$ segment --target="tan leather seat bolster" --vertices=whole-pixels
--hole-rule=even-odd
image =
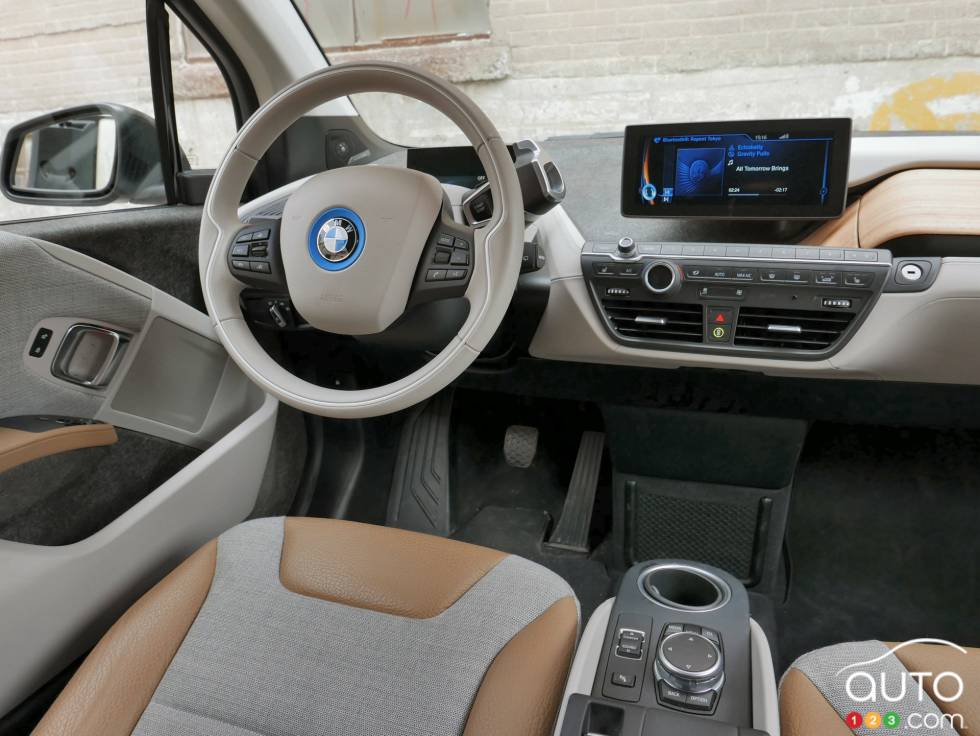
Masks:
[[[803,673],[796,669],[789,669],[781,684],[779,694],[779,703],[781,730],[782,736],[852,736],[852,732],[834,708],[817,688]]]
[[[571,663],[578,631],[578,610],[574,598],[568,597],[559,600],[517,634],[498,654],[490,666],[478,691],[464,730],[464,736],[491,736],[497,734],[512,736],[546,736],[552,733]]]
[[[980,729],[980,649],[969,648],[965,655],[945,645],[915,644],[900,648],[895,654],[909,672],[933,674],[921,678],[924,690],[942,712],[954,718],[951,728],[962,729],[960,733],[977,733]],[[944,672],[950,672],[960,676],[963,683],[963,695],[950,703],[936,696],[934,677]],[[954,696],[958,687],[953,677],[942,678],[939,691],[946,698]],[[917,697],[917,685],[910,697]],[[888,642],[889,649],[896,646]]]
[[[501,552],[439,537],[387,527],[321,518],[286,518],[280,566],[280,578],[284,587],[299,594],[361,608],[412,618],[430,618],[445,611],[507,555]]]
[[[86,659],[34,731],[34,736],[127,736],[131,734],[202,606],[213,581],[218,541],[212,541],[193,554],[135,603],[111,628]]]

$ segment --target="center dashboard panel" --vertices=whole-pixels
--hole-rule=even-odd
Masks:
[[[703,243],[637,243],[626,237],[616,243],[587,243],[582,255],[582,270],[594,304],[609,335],[620,344],[643,348],[808,360],[824,359],[844,346],[885,288],[924,288],[930,274],[904,284],[900,273],[892,279],[892,259],[889,251],[786,246]]]

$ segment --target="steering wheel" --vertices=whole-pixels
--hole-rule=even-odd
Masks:
[[[516,286],[522,258],[524,219],[520,186],[510,153],[486,115],[459,89],[427,73],[393,63],[356,63],[341,65],[304,77],[269,100],[243,125],[215,173],[206,198],[199,241],[199,268],[205,302],[218,337],[232,359],[251,380],[284,402],[303,411],[335,418],[369,417],[396,412],[432,396],[462,374],[483,349],[501,323]],[[306,179],[286,200],[277,232],[255,232],[277,248],[282,261],[269,257],[262,273],[245,272],[252,264],[232,258],[233,249],[243,254],[255,228],[239,220],[239,204],[255,165],[275,140],[304,113],[336,97],[365,92],[387,92],[415,98],[443,113],[466,135],[483,164],[495,206],[491,220],[477,228],[465,227],[447,215],[444,190],[434,177],[411,169],[367,165],[329,170]],[[336,334],[358,335],[382,332],[415,303],[464,296],[471,306],[463,325],[441,352],[411,374],[386,385],[350,391],[322,387],[296,377],[273,360],[259,344],[244,321],[239,297],[244,286],[258,284],[276,294],[288,293],[295,309],[313,327]]]

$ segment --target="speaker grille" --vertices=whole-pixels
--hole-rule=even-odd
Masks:
[[[753,580],[753,567],[760,503],[759,498],[747,503],[726,503],[668,496],[637,488],[633,494],[633,513],[627,515],[630,522],[630,551],[633,562],[661,558],[678,558],[714,565],[745,581]]]

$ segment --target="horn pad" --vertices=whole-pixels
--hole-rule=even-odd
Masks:
[[[380,166],[360,166],[332,170],[311,177],[289,196],[283,212],[280,237],[282,258],[288,290],[295,308],[309,324],[326,332],[353,335],[373,334],[385,330],[404,312],[421,255],[441,209],[444,195],[440,183],[432,176],[409,169]]]

